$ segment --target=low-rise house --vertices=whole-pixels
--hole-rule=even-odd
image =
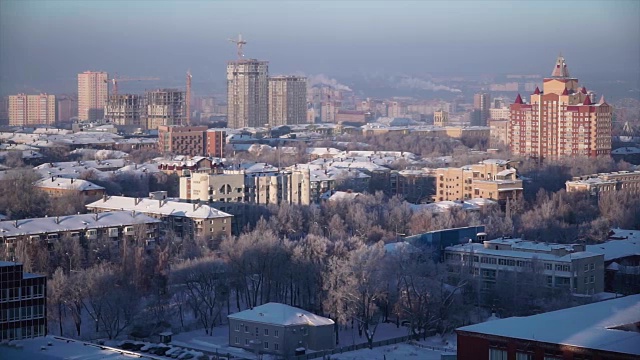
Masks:
[[[89,210],[99,213],[122,210],[141,213],[162,221],[164,230],[171,230],[179,237],[202,237],[211,240],[221,235],[230,236],[233,215],[218,210],[208,205],[198,203],[190,204],[166,199],[166,192],[151,193],[151,198],[141,198],[117,196],[106,196],[86,206]]]
[[[602,193],[606,193],[618,191],[626,191],[634,193],[640,193],[640,170],[634,171],[621,171],[609,173],[602,173],[575,177],[570,181],[566,182],[566,192],[587,191],[592,195],[598,195]]]
[[[481,281],[481,290],[486,291],[493,289],[497,283],[501,282],[505,279],[514,277],[517,282],[518,276],[535,275],[544,277],[547,286],[552,287],[564,288],[575,294],[593,295],[604,291],[604,255],[587,251],[584,244],[552,244],[528,241],[520,239],[499,238],[478,243],[468,243],[445,247],[445,260],[450,279],[455,281],[466,269]]]
[[[294,355],[299,348],[316,351],[333,349],[336,343],[335,324],[333,320],[319,316],[304,310],[280,303],[269,303],[244,311],[229,315],[229,345],[253,351],[287,357]]]
[[[605,275],[605,291],[609,292],[625,294],[635,294],[640,293],[640,230],[613,229],[609,234],[607,241],[599,244],[589,245],[586,246],[587,251],[604,255]]]
[[[70,178],[66,178],[53,176],[53,177],[43,179],[36,182],[34,186],[40,189],[53,197],[60,197],[69,195],[76,196],[81,196],[86,201],[93,201],[105,195],[105,188],[86,180]]]
[[[148,244],[153,242],[158,238],[160,221],[135,211],[116,211],[108,213],[92,214],[83,214],[4,221],[0,221],[0,251],[10,257],[15,251],[16,243],[23,241],[41,241],[51,247],[54,242],[66,236],[82,240],[89,241],[104,237],[117,242],[122,240],[135,238],[139,241],[144,241]]]

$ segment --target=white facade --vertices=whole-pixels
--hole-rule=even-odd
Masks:
[[[228,126],[231,128],[258,127],[263,126],[268,123],[268,62],[250,59],[229,62],[227,66],[227,78]]]

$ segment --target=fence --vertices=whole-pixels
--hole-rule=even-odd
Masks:
[[[357,350],[367,348],[369,347],[368,343],[362,343],[360,344],[346,346],[338,348],[331,350],[327,350],[315,352],[308,354],[295,356],[290,359],[296,360],[305,360],[321,358],[328,356]],[[405,336],[373,342],[372,347],[377,347],[395,344],[408,341],[413,337],[408,335]]]

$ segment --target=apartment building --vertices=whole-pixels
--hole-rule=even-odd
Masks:
[[[269,122],[268,113],[268,62],[254,59],[244,59],[228,62],[227,67],[227,119],[229,128],[258,127],[263,126]]]
[[[474,95],[474,106],[472,114],[471,125],[476,126],[486,126],[488,120],[490,116],[491,98],[490,94],[482,92]]]
[[[159,89],[146,92],[147,120],[147,129],[157,129],[161,126],[181,125],[186,122],[186,96],[184,91],[180,91],[176,89]]]
[[[82,197],[84,201],[92,201],[105,195],[105,188],[86,180],[70,178],[65,178],[54,176],[37,181],[33,186],[45,192],[54,198],[66,196],[71,196]]]
[[[193,174],[189,177],[180,178],[180,198],[189,201],[198,201],[217,204],[219,206],[230,206],[223,203],[240,203],[244,202],[261,204],[265,205],[285,203],[307,205],[311,203],[311,176],[309,170],[278,171],[266,171],[262,172],[241,170],[224,170],[223,174]]]
[[[195,156],[202,156],[205,151],[205,133],[208,127],[204,126],[178,126],[174,125],[170,126],[165,126],[163,125],[158,127],[158,148],[160,152],[173,154]]]
[[[55,96],[46,94],[34,95],[19,94],[9,96],[8,105],[9,125],[14,126],[54,125],[55,125],[57,116],[56,105],[57,105]]]
[[[509,144],[509,120],[497,119],[489,119],[488,124],[490,131],[490,146],[507,145]]]
[[[453,201],[470,199],[475,198],[484,198],[498,201],[500,203],[504,204],[506,200],[515,198],[522,194],[523,188],[523,182],[517,178],[517,170],[512,167],[509,161],[496,159],[488,159],[477,164],[469,165],[459,168],[440,168],[432,170],[431,174],[435,177],[435,193],[433,196],[433,201],[443,201],[448,200]]]
[[[634,193],[640,193],[640,169],[633,171],[621,171],[609,173],[603,173],[587,175],[577,177],[573,177],[571,181],[567,181],[565,185],[567,192],[583,191],[587,191],[592,195],[598,195],[605,193],[619,191],[624,191]]]
[[[82,121],[93,121],[103,119],[105,107],[108,99],[108,74],[105,72],[95,72],[87,71],[82,73],[78,74],[78,119]]]
[[[534,242],[518,239],[501,238],[478,243],[469,243],[456,245],[445,248],[444,259],[451,279],[459,278],[464,268],[471,268],[473,275],[481,281],[481,289],[487,291],[493,289],[497,282],[503,281],[509,274],[516,282],[519,275],[536,275],[544,277],[547,286],[569,289],[572,293],[589,295],[604,292],[604,255],[586,251],[585,244],[557,244]]]
[[[57,103],[57,122],[69,122],[73,118],[78,117],[78,101],[77,97],[67,95],[64,95],[56,97]]]
[[[581,155],[594,157],[601,155],[609,155],[611,151],[611,125],[613,109],[602,97],[597,104],[595,100],[595,94],[584,87],[579,87],[578,79],[570,76],[564,57],[558,56],[551,78],[544,78],[543,91],[536,88],[530,99],[530,103],[525,103],[519,93],[514,104],[510,105],[511,112],[509,128],[509,136],[511,152],[517,155],[524,155],[542,159]]]
[[[208,156],[220,158],[224,158],[226,154],[226,131],[218,129],[208,129],[205,133],[205,155]]]
[[[277,126],[286,125],[302,124],[306,122],[307,104],[306,98],[307,96],[307,78],[298,76],[277,76],[268,78],[268,113],[269,125],[273,127]]]
[[[14,255],[17,242],[40,241],[49,246],[59,239],[66,236],[74,238],[85,239],[89,241],[101,237],[105,237],[117,242],[126,238],[152,242],[157,239],[160,221],[140,213],[132,211],[114,211],[109,213],[97,214],[84,214],[50,217],[5,221],[0,221],[0,250],[4,252],[6,258]]]
[[[107,196],[86,206],[90,210],[96,213],[107,214],[113,211],[124,210],[134,213],[140,213],[152,218],[162,221],[162,230],[172,230],[179,238],[192,237],[203,237],[210,240],[222,235],[231,236],[231,223],[233,215],[218,210],[208,205],[197,203],[185,203],[166,199],[166,192],[151,193],[149,198],[139,198],[119,196]]]
[[[402,170],[393,173],[391,179],[391,194],[402,196],[407,201],[411,203],[418,203],[427,202],[433,195],[435,186],[433,177],[429,172],[421,170]]]
[[[24,272],[23,263],[0,261],[0,343],[43,336],[47,335],[47,295],[46,276]]]

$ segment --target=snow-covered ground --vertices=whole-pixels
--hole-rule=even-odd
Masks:
[[[341,354],[330,355],[331,360],[402,360],[406,359],[427,360],[441,360],[441,352],[431,350],[407,343],[399,343],[399,344],[384,346],[371,349],[362,349]]]

